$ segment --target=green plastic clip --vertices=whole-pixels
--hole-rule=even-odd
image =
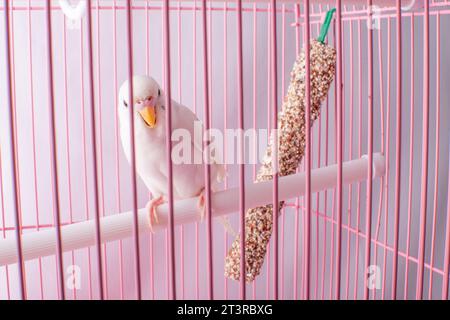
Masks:
[[[330,10],[329,10],[326,15],[325,20],[321,28],[320,34],[317,40],[322,43],[324,43],[326,37],[333,17],[333,15],[336,11],[336,9],[334,8]]]

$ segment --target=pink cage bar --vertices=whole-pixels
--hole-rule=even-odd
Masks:
[[[423,0],[179,1],[119,0],[59,1],[43,0],[3,0],[0,6],[0,139],[0,299],[448,299],[450,256],[450,124],[450,93],[444,87],[450,80],[450,62],[441,58],[450,56],[450,42],[444,32],[450,28],[450,0]],[[122,151],[118,131],[117,97],[119,85],[134,74],[149,74],[161,84],[167,96],[193,109],[208,130],[277,128],[277,115],[287,88],[291,67],[298,53],[317,37],[326,10],[338,9],[327,42],[337,49],[337,74],[319,119],[306,131],[306,156],[297,174],[253,185],[258,164],[226,164],[227,175],[220,191],[212,192],[209,183],[210,168],[205,164],[206,221],[199,221],[196,199],[174,201],[170,190],[168,203],[159,208],[161,221],[150,234],[144,207],[150,193],[136,175],[135,159],[129,165]],[[287,204],[274,223],[274,230],[262,272],[253,283],[229,280],[223,275],[224,259],[232,240],[215,217],[227,215],[235,230],[243,230],[246,209],[270,203],[277,205],[280,199]],[[166,130],[171,134],[169,110]],[[172,178],[172,164],[167,162],[167,170]],[[168,142],[164,152],[171,153],[172,145]],[[242,258],[241,275],[245,265]]]

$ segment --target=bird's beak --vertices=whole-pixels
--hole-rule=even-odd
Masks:
[[[156,113],[155,106],[151,105],[145,105],[142,109],[138,111],[144,121],[150,128],[154,128],[156,125]]]

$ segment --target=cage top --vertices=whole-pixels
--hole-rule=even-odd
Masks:
[[[401,0],[402,7],[407,10],[419,7],[423,5],[423,0]],[[395,7],[397,1],[391,0],[372,0],[372,5],[376,6],[385,7]],[[351,5],[366,6],[368,1],[362,0],[342,0],[341,3],[343,5]],[[310,5],[336,5],[336,0],[310,0]],[[288,3],[304,5],[304,1],[292,0],[277,0],[276,3]],[[270,3],[272,0],[242,0],[243,3]],[[235,1],[219,0],[209,0],[209,2],[233,2]],[[193,0],[181,0],[183,2],[193,2]],[[178,2],[179,0],[171,0],[174,2]]]

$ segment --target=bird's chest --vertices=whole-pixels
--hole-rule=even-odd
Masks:
[[[145,180],[150,176],[155,176],[160,170],[160,165],[166,162],[165,137],[157,135],[148,128],[143,128],[139,125],[136,125],[135,132],[135,154],[136,168],[139,175]],[[124,126],[121,130],[121,139],[124,152],[128,161],[131,162],[131,147],[130,130]]]

